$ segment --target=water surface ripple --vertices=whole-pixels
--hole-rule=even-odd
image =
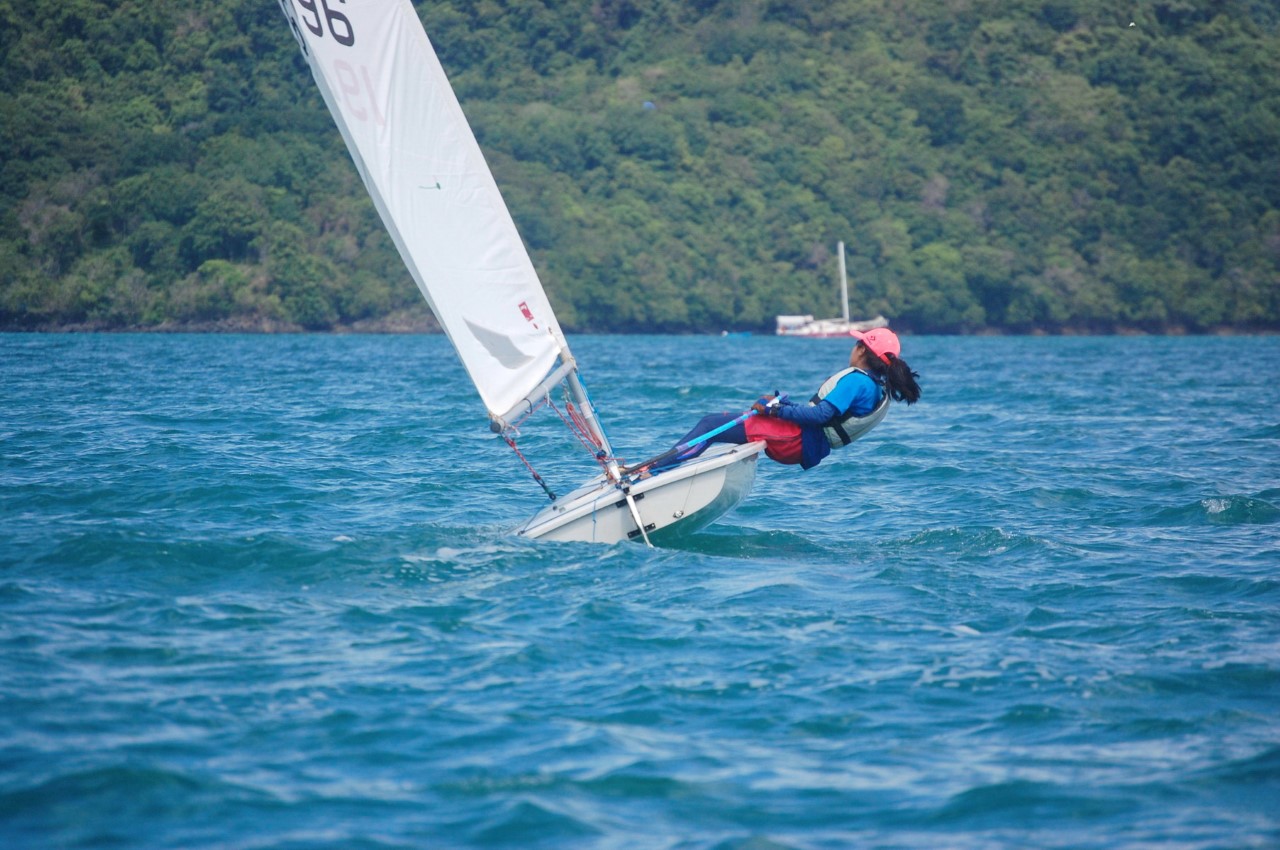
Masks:
[[[488,433],[480,406],[442,337],[0,336],[0,846],[18,848],[710,848],[1277,847],[1280,839],[1280,339],[908,337],[906,356],[922,374],[925,399],[810,473],[763,463],[753,496],[719,524],[676,549],[524,542],[508,533],[543,503],[517,459]],[[743,407],[766,389],[804,395],[848,357],[842,343],[761,338],[582,337],[572,341],[615,444],[636,459],[666,445],[704,412]],[[589,473],[550,416],[526,426],[521,443],[554,488],[566,491]]]

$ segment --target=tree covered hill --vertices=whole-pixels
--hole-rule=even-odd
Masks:
[[[833,246],[847,242],[855,313],[889,315],[897,327],[921,332],[1280,329],[1280,8],[1268,0],[1167,0],[1121,5],[1100,0],[738,0],[436,0],[415,3],[493,168],[562,322],[571,331],[767,330],[778,313],[838,314]],[[274,0],[0,0],[0,328],[224,327],[269,329],[420,325],[427,312],[368,200]]]

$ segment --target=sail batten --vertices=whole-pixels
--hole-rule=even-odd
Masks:
[[[518,231],[445,74],[409,0],[348,0],[340,5],[279,0],[302,46],[303,54],[370,195],[408,270],[449,338],[491,416],[505,413],[540,386],[559,358],[572,363],[564,337]]]

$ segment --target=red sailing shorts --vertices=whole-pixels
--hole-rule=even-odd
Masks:
[[[765,442],[767,456],[778,463],[787,464],[800,464],[802,460],[802,444],[801,429],[799,425],[785,420],[757,415],[747,419],[743,424],[748,440]]]

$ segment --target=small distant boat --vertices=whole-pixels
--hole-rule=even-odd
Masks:
[[[882,314],[870,319],[852,321],[850,315],[844,244],[841,240],[838,244],[838,254],[843,310],[842,318],[816,319],[811,315],[776,315],[776,335],[815,338],[830,338],[849,337],[855,332],[862,332],[881,327],[887,327],[889,322]]]

